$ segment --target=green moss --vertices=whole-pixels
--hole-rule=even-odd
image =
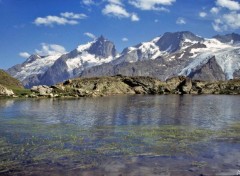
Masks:
[[[193,161],[191,165],[195,167],[201,168],[206,166],[207,164],[207,162],[201,161]]]

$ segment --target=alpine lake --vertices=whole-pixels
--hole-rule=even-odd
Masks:
[[[162,95],[158,96],[136,95],[134,96],[117,96],[93,98],[65,99],[0,99],[0,175],[7,176],[35,175],[39,176],[72,175],[94,176],[111,175],[149,176],[156,175],[170,176],[231,175],[240,175],[240,95],[183,95]]]

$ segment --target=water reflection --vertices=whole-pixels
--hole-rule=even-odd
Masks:
[[[87,128],[90,128],[98,126],[114,126],[137,125],[160,125],[169,124],[205,127],[214,129],[222,127],[231,121],[239,120],[240,109],[238,107],[240,96],[214,96],[210,95],[204,96],[189,96],[167,95],[169,96],[121,96],[97,98],[69,99],[67,100],[60,99],[8,100],[4,99],[0,100],[0,118],[8,119],[9,118],[23,118],[28,119],[35,123],[58,124],[72,124]]]

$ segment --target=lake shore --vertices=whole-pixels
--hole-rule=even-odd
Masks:
[[[173,94],[177,94],[181,95],[186,94],[192,94],[196,95],[205,94],[222,94],[233,95],[240,94],[240,80],[217,81],[213,82],[209,81],[193,80],[189,78],[181,76],[170,78],[165,81],[161,81],[157,79],[149,77],[142,77],[140,76],[136,77],[117,75],[119,76],[105,77],[83,78],[78,78],[66,81],[52,86],[48,86],[44,85],[34,86],[29,90],[25,89],[19,90],[16,92],[9,90],[5,90],[6,94],[2,93],[2,97],[10,97],[17,98],[21,97],[32,98],[61,98],[76,97],[74,98],[83,97],[97,97],[101,96],[124,95],[128,95],[141,94],[152,95]]]

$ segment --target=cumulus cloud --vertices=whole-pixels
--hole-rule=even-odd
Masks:
[[[128,40],[129,39],[125,37],[123,38],[122,39],[123,42],[127,42]]]
[[[84,35],[92,39],[96,39],[96,36],[93,34],[89,32],[85,32]]]
[[[139,21],[140,19],[137,14],[133,13],[131,15],[131,20],[134,21]]]
[[[225,14],[219,18],[214,20],[214,22],[212,24],[214,30],[218,32],[221,32],[231,30],[239,29],[240,27],[240,13],[234,12],[230,12],[232,13]]]
[[[240,12],[239,14],[240,8],[240,4],[238,1],[234,0],[216,0],[216,7],[213,7],[210,11],[214,16],[215,18],[212,24],[213,29],[218,32],[230,31],[238,29],[240,29]],[[223,9],[225,10],[220,10]]]
[[[104,9],[102,11],[103,14],[106,15],[111,15],[121,18],[128,18],[130,16],[128,12],[121,6],[116,4],[109,4],[107,5],[106,5]]]
[[[186,24],[186,20],[184,18],[180,17],[176,20],[176,24],[177,24],[181,25]]]
[[[102,11],[102,12],[104,15],[113,16],[120,18],[129,18],[133,21],[138,21],[140,20],[138,16],[136,15],[138,14],[132,13],[127,12],[127,11],[123,6],[113,3],[109,3],[111,4],[107,4],[103,10]]]
[[[211,8],[210,12],[213,14],[218,14],[220,10],[220,8],[214,7],[212,8]]]
[[[72,12],[67,12],[59,14],[63,17],[71,19],[84,19],[88,17],[86,15],[81,13],[82,14],[76,14]]]
[[[82,0],[82,3],[85,5],[90,5],[94,4],[94,1],[92,0]]]
[[[51,16],[51,15],[44,17],[39,17],[35,19],[33,23],[38,26],[44,25],[45,26],[51,26],[51,27],[55,25],[75,25],[79,23],[78,20],[81,19],[87,18],[88,17],[84,14],[75,14],[71,12],[64,12],[66,13],[61,13],[60,16]]]
[[[216,1],[216,5],[217,5],[221,7],[226,8],[230,10],[240,10],[240,3],[236,1],[232,0],[218,0]]]
[[[41,46],[42,47],[41,50],[35,49],[36,54],[40,55],[41,56],[46,56],[50,55],[63,54],[67,52],[65,48],[63,46],[55,44],[50,44],[42,43]]]
[[[129,0],[129,3],[136,7],[137,8],[141,9],[142,10],[155,10],[164,11],[167,9],[163,7],[160,7],[161,5],[168,6],[173,4],[176,0],[147,0],[149,1],[143,0]]]
[[[201,18],[205,18],[207,15],[207,13],[205,12],[200,12],[199,15]]]
[[[31,55],[27,52],[20,52],[19,55],[20,57],[25,58],[29,58],[30,56]]]

